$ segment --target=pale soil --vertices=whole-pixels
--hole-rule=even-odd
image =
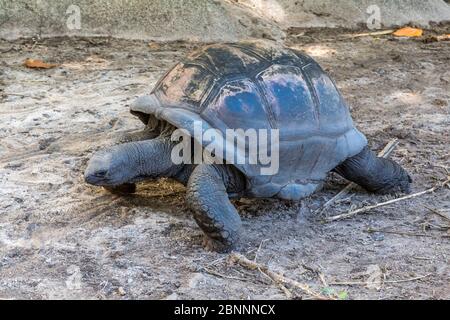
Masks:
[[[142,128],[141,122],[128,113],[128,103],[148,92],[165,70],[196,45],[188,43],[168,43],[149,47],[147,43],[107,39],[54,39],[35,42],[31,40],[0,43],[0,299],[32,298],[121,299],[206,298],[267,299],[286,298],[285,293],[261,274],[227,263],[227,255],[205,252],[201,246],[202,235],[185,206],[183,187],[168,181],[141,183],[135,195],[120,197],[84,183],[82,175],[91,151],[112,144],[121,132]],[[450,216],[450,193],[448,188],[407,201],[380,208],[344,221],[325,223],[313,212],[345,185],[345,180],[331,174],[324,189],[313,196],[298,203],[288,203],[275,200],[243,200],[235,202],[242,216],[244,232],[237,251],[253,259],[259,246],[257,261],[324,294],[346,292],[349,299],[450,299],[450,294],[450,221],[430,212],[425,206],[436,209]],[[423,43],[417,40],[395,40],[388,36],[341,39],[337,31],[300,32],[294,30],[287,43],[310,53],[333,76],[351,107],[355,124],[368,136],[372,149],[379,150],[393,137],[401,139],[392,156],[410,172],[414,180],[413,192],[424,190],[447,178],[450,161],[449,115],[450,91],[450,42]],[[371,195],[358,188],[347,199],[327,211],[325,215],[334,215],[356,207],[383,201],[390,197]],[[26,69],[21,63],[28,57],[61,63],[60,67],[48,70]],[[349,281],[358,283],[353,285],[336,285],[332,283]],[[299,291],[291,290],[296,297],[310,298]],[[385,230],[368,234],[368,228]]]

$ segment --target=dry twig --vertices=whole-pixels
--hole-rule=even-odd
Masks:
[[[276,281],[261,270],[261,268],[258,268],[258,270],[261,274],[262,276],[266,278],[271,282],[275,283],[278,287],[279,286],[288,299],[292,299],[294,295],[293,294],[290,290],[283,285],[283,283],[279,282]]]
[[[433,213],[447,220],[448,221],[450,221],[450,217],[448,216],[436,209],[428,207],[429,206],[423,206],[432,212]]]
[[[392,230],[376,229],[369,228],[368,230],[365,230],[366,232],[371,233],[377,232],[382,233],[396,234],[404,236],[412,236],[423,237],[436,238],[440,238],[444,237],[445,238],[450,237],[450,236],[442,235],[444,236],[438,236],[422,233],[407,232],[401,231]]]
[[[317,299],[324,300],[334,300],[334,298],[324,296],[312,290],[308,285],[300,283],[298,281],[288,278],[283,275],[277,273],[270,270],[265,266],[255,262],[248,259],[242,255],[237,253],[233,253],[229,256],[231,261],[238,264],[251,270],[258,270],[266,275],[270,278],[275,282],[280,284],[285,285],[291,286],[299,289],[305,293]]]
[[[270,240],[268,239],[265,239],[261,240],[261,241],[257,250],[255,254],[255,256],[253,260],[255,263],[257,260],[258,254],[262,247],[263,243],[264,242]]]
[[[349,38],[354,38],[368,36],[374,36],[387,35],[392,33],[396,30],[391,29],[390,30],[386,30],[370,32],[355,34],[350,34],[345,36]]]
[[[414,277],[412,278],[396,280],[385,280],[381,282],[383,283],[398,283],[414,281],[422,279],[428,277],[433,274],[426,274],[426,275]],[[347,282],[333,282],[329,284],[331,285],[367,285],[367,282],[355,282],[349,281]]]
[[[438,189],[447,185],[450,181],[450,178],[448,180],[429,189],[416,193],[383,202],[377,204],[364,207],[342,214],[325,218],[325,222],[330,222],[344,219],[355,216],[355,215],[369,211],[373,209],[391,204],[401,201],[421,196],[422,195],[433,192]]]
[[[245,278],[231,276],[225,275],[213,270],[206,267],[203,267],[203,270],[208,273],[215,276],[227,279],[243,281],[247,282],[249,280]]]

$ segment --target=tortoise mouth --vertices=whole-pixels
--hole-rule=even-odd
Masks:
[[[101,174],[95,173],[91,174],[85,174],[85,181],[90,184],[92,185],[99,186],[106,186],[113,187],[121,185],[127,183],[131,183],[142,182],[140,181],[151,179],[152,177],[145,175],[139,175],[134,177],[130,179],[124,179],[123,181],[111,178]]]
[[[87,173],[86,173],[84,178],[86,182],[92,185],[101,186],[107,186],[114,185],[113,181],[112,181],[104,175],[100,175],[96,173],[91,173],[93,174]]]

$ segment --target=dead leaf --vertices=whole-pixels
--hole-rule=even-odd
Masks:
[[[405,27],[400,29],[399,29],[394,32],[393,35],[400,37],[418,37],[422,36],[423,32],[423,30],[418,28]]]
[[[24,65],[29,68],[49,69],[59,66],[57,64],[53,64],[47,63],[41,60],[35,59],[31,59],[29,58],[25,60]]]

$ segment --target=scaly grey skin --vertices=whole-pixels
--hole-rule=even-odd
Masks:
[[[159,135],[147,125],[143,130],[125,133],[118,137],[117,141],[116,139],[117,144],[121,144],[129,142],[135,142],[145,140],[149,140],[154,138]],[[136,192],[136,184],[128,182],[120,185],[112,186],[105,186],[103,187],[112,193],[119,194],[130,194]]]
[[[238,241],[241,222],[239,215],[235,207],[230,203],[229,196],[235,196],[239,197],[244,192],[246,185],[245,176],[232,165],[212,165],[200,164],[194,170],[188,182],[187,189],[187,203],[192,208],[194,219],[206,235],[203,243],[206,249],[219,252],[228,252]]]
[[[100,185],[111,192],[119,194],[128,194],[136,192],[136,186],[135,182],[151,178],[144,175],[146,174],[135,173],[141,169],[132,167],[128,168],[129,172],[124,169],[120,170],[122,166],[127,166],[121,162],[128,160],[128,150],[134,146],[134,149],[141,147],[146,148],[146,143],[126,144],[129,142],[138,142],[144,140],[150,140],[156,138],[160,140],[164,140],[163,145],[170,142],[170,137],[172,133],[176,128],[165,121],[160,121],[153,117],[151,118],[147,116],[145,120],[147,124],[143,130],[127,133],[120,135],[116,141],[117,146],[98,152],[92,157],[85,175],[85,180],[89,183],[95,185]],[[107,177],[102,178],[102,172],[115,171],[123,175],[122,177],[114,177],[118,180],[123,180],[125,183],[119,183],[115,180],[113,185],[111,182],[107,181]],[[186,171],[190,171],[184,169],[176,174],[181,176],[172,177],[186,184],[188,179]],[[167,148],[171,149],[173,145],[168,145]],[[144,160],[140,159],[139,166]],[[161,148],[159,145],[155,148]],[[158,157],[157,161],[161,161]]]
[[[245,196],[246,184],[246,177],[232,165],[174,165],[171,160],[171,151],[177,142],[170,141],[170,137],[166,134],[152,140],[124,143],[96,153],[91,159],[85,173],[85,181],[91,184],[105,187],[111,190],[126,189],[126,186],[145,179],[156,179],[162,177],[170,177],[187,186],[187,203],[193,211],[194,218],[205,234],[204,246],[208,249],[220,252],[226,252],[232,249],[238,240],[241,221],[237,211],[228,198]],[[366,147],[361,153],[348,159],[333,170],[344,177],[360,185],[371,192],[386,193],[399,191],[408,192],[411,179],[405,170],[392,160],[376,157],[374,153]]]
[[[368,191],[381,194],[392,193],[400,191],[406,193],[410,193],[410,183],[412,183],[412,179],[402,167],[394,161],[389,159],[378,157],[366,146],[360,153],[346,160],[333,170],[345,178],[363,187]]]
[[[188,168],[184,165],[174,165],[171,160],[171,150],[174,146],[174,142],[170,141],[170,137],[159,137],[152,140],[130,142],[114,146],[98,152],[93,155],[88,164],[85,174],[85,181],[93,185],[102,186],[112,188],[141,181],[147,179],[155,179],[161,177],[170,177],[179,180],[183,183],[187,183],[184,172]]]

